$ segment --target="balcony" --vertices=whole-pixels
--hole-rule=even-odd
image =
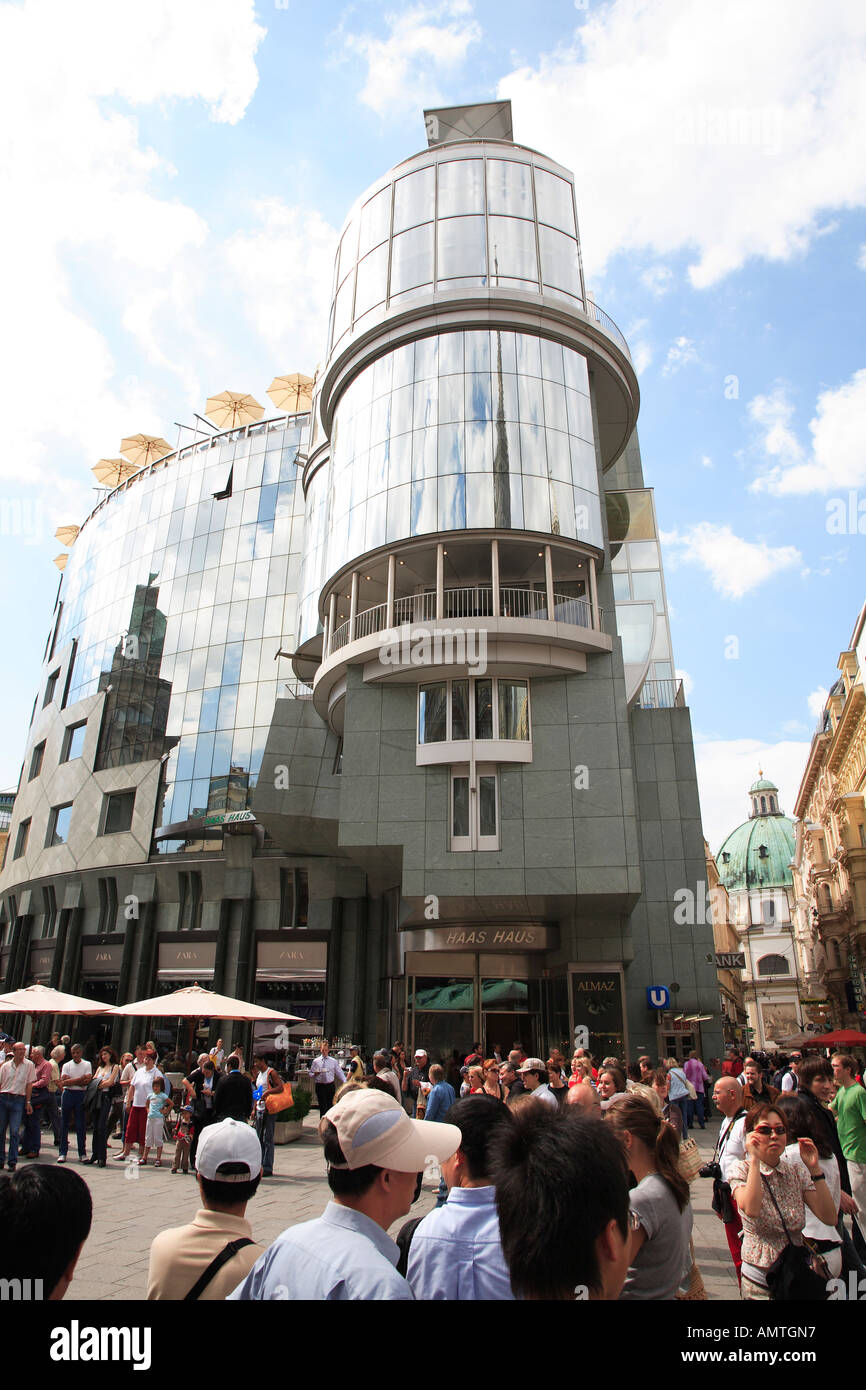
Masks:
[[[533,589],[502,586],[499,590],[499,613],[495,611],[493,586],[488,585],[445,588],[442,622],[499,618],[527,619],[542,623],[554,622],[585,629],[601,630],[603,611],[597,608],[594,619],[590,600],[553,593],[553,614],[549,614],[546,594]],[[435,590],[428,590],[421,593],[393,600],[393,620],[389,622],[388,603],[381,603],[360,612],[336,628],[330,646],[331,656],[349,643],[406,625],[437,623],[437,595]]]
[[[685,701],[682,680],[647,680],[643,684],[634,703],[636,708],[647,710],[685,708]]]

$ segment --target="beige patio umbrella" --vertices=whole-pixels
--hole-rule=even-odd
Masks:
[[[64,570],[69,557],[67,552],[62,552],[56,556],[53,561],[60,571]]]
[[[96,465],[91,470],[101,485],[113,488],[139,471],[139,465],[129,462],[121,457],[111,459],[100,459]]]
[[[55,537],[64,545],[70,546],[74,544],[80,529],[77,525],[59,526],[55,532]]]
[[[35,1017],[40,1014],[57,1015],[103,1016],[112,1013],[111,1006],[62,992],[41,984],[34,984],[0,996],[0,1013],[7,1011],[19,1012],[31,1015],[31,1039],[35,1031]]]
[[[234,428],[261,419],[264,414],[264,407],[249,394],[232,392],[227,390],[208,399],[205,408],[206,415],[221,429]]]
[[[172,446],[163,438],[140,433],[123,439],[120,444],[120,450],[136,467],[136,471],[146,466],[153,461],[173,452]]]
[[[302,412],[311,409],[312,399],[313,379],[302,374],[296,373],[275,377],[267,391],[274,405],[280,410],[290,414]]]
[[[117,1007],[111,1012],[116,1016],[185,1019],[190,1021],[189,1048],[191,1053],[196,1022],[203,1018],[240,1021],[259,1021],[302,1022],[299,1017],[264,1008],[251,1003],[204,989],[196,983],[161,996]]]

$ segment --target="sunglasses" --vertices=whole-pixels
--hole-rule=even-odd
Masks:
[[[785,1126],[774,1126],[764,1124],[755,1126],[754,1132],[764,1137],[774,1136],[785,1136],[787,1132]]]

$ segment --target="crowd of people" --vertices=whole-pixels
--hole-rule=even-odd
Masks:
[[[654,1301],[706,1297],[693,1251],[690,1184],[699,1174],[713,1181],[713,1206],[723,1226],[744,1300],[827,1295],[791,1293],[797,1279],[824,1282],[850,1269],[866,1277],[860,1212],[866,1212],[866,1095],[853,1057],[793,1057],[778,1076],[765,1057],[728,1053],[714,1080],[701,1059],[593,1058],[585,1049],[529,1058],[520,1046],[485,1057],[479,1044],[438,1064],[420,1047],[410,1057],[399,1042],[374,1054],[368,1067],[356,1047],[347,1058],[335,1058],[325,1040],[311,1069],[331,1200],[320,1218],[288,1227],[267,1249],[256,1244],[246,1210],[263,1180],[273,1173],[273,1114],[265,1102],[286,1084],[263,1056],[248,1071],[239,1048],[227,1055],[220,1041],[171,1089],[150,1042],[119,1059],[106,1047],[91,1065],[72,1044],[54,1079],[61,1095],[57,1165],[18,1166],[13,1144],[21,1126],[25,1156],[39,1156],[39,1113],[48,1084],[45,1055],[17,1043],[0,1067],[0,1154],[8,1133],[11,1176],[0,1181],[3,1277],[32,1277],[36,1232],[63,1200],[77,1213],[68,1236],[55,1232],[48,1242],[44,1277],[58,1298],[68,1286],[90,1222],[90,1192],[76,1173],[59,1171],[74,1127],[80,1160],[101,1163],[115,1133],[120,1161],[161,1164],[167,1123],[173,1113],[173,1171],[195,1171],[200,1206],[191,1223],[161,1231],[152,1244],[146,1296],[150,1299],[608,1299]],[[722,1118],[712,1159],[701,1167],[689,1130],[705,1127],[712,1107]],[[435,1209],[389,1233],[420,1195],[425,1178],[438,1188]],[[93,1132],[90,1158],[86,1156],[84,1115],[88,1092]],[[804,1256],[795,1270],[790,1249]]]

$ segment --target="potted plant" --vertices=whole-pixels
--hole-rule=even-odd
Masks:
[[[312,1096],[310,1092],[293,1086],[293,1104],[277,1114],[274,1132],[274,1141],[277,1145],[289,1143],[300,1139],[303,1131],[303,1121],[311,1109],[312,1103]]]

